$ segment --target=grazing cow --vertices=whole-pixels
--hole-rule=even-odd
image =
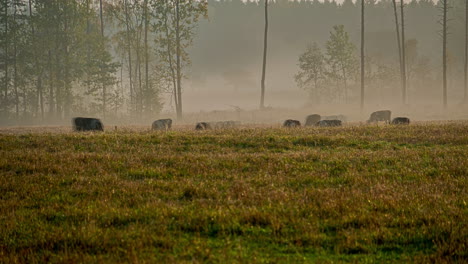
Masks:
[[[317,114],[311,114],[313,115],[308,115],[306,118],[305,126],[312,126],[317,125],[315,124],[321,120],[321,116]]]
[[[391,121],[391,111],[389,110],[380,110],[382,111],[377,111],[372,113],[367,123],[376,123],[380,121],[385,121],[386,123],[390,123]]]
[[[76,117],[72,119],[73,129],[75,131],[103,131],[103,126],[102,122],[99,119],[93,118]]]
[[[342,115],[333,115],[329,116],[326,116],[322,117],[322,120],[339,120],[343,122],[346,122],[347,120],[346,116]]]
[[[317,121],[316,126],[323,127],[335,127],[342,126],[342,121],[340,120],[322,120],[318,122]]]
[[[205,122],[200,122],[196,124],[195,130],[205,130],[210,129],[212,128],[210,124],[211,123]]]
[[[283,127],[300,127],[301,125],[300,121],[296,120],[287,119],[289,120],[285,120],[283,124]]]
[[[391,124],[398,125],[409,125],[410,123],[410,119],[406,117],[397,117],[392,120]]]
[[[172,125],[172,119],[161,119],[154,121],[152,124],[152,130],[162,130],[166,131],[171,129]]]

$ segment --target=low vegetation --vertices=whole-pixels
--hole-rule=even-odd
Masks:
[[[147,262],[154,263],[213,262],[232,263],[293,262],[463,262],[468,260],[468,122],[415,124],[408,126],[347,126],[340,128],[301,128],[293,129],[249,127],[228,130],[194,131],[186,129],[164,132],[119,130],[100,133],[48,132],[0,133],[0,262],[42,263],[47,262]]]

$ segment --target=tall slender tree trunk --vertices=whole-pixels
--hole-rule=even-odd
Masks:
[[[15,27],[13,31],[13,60],[14,58],[13,64],[14,62],[13,69],[13,74],[14,74],[13,78],[14,84],[13,82],[15,97],[15,104],[16,116],[18,119],[19,115],[19,103],[18,84],[17,63],[17,30],[18,24],[17,26],[16,20],[17,8],[15,3],[13,3],[14,7],[14,9],[13,22]]]
[[[443,106],[445,110],[447,107],[447,7],[447,0],[443,0]]]
[[[60,67],[60,63],[59,54],[55,53],[55,58],[54,56],[55,62],[54,68],[55,74],[54,84],[55,90],[55,118],[57,118],[61,117],[62,113],[63,97],[63,91],[61,86],[63,86],[63,83],[61,83],[62,77],[62,73]],[[59,49],[58,44],[56,46],[57,50]]]
[[[405,33],[404,12],[404,4],[403,0],[401,0],[401,16],[402,42],[401,49],[402,47],[402,57],[401,55],[402,69],[401,67],[402,74],[401,79],[402,77],[402,104],[406,104],[407,92],[407,87],[406,66],[406,60],[405,49],[406,51],[405,44]]]
[[[138,29],[136,33],[136,59],[135,74],[138,78],[138,93],[137,97],[138,101],[137,107],[139,115],[141,115],[142,111],[143,92],[142,82],[141,65],[141,53],[140,49],[141,33],[139,29],[142,27],[138,26],[137,27]]]
[[[64,45],[65,56],[64,61],[65,59],[64,76],[64,89],[65,95],[63,109],[63,117],[67,119],[70,115],[70,113],[72,102],[71,88],[70,71],[70,56],[69,33],[69,15],[68,13],[69,9],[67,2],[64,6],[65,10],[64,15],[64,33],[65,31],[64,38],[65,38]]]
[[[168,16],[167,18],[168,11],[166,11],[164,17],[164,25],[167,42],[167,55],[169,66],[171,73],[171,77],[173,84],[173,93],[176,111],[177,113],[178,109],[177,88],[177,84],[175,71],[173,65],[173,56],[171,51],[171,47],[169,29],[167,24]],[[166,10],[168,10],[168,0],[165,0],[166,6]]]
[[[63,82],[61,82],[62,78],[62,71],[63,65],[60,60],[62,54],[59,54],[60,51],[63,50],[63,39],[59,38],[63,36],[63,32],[60,32],[60,25],[62,17],[60,13],[55,22],[55,41],[54,58],[55,62],[53,66],[54,66],[54,73],[55,103],[55,118],[59,118],[62,116],[63,98],[64,91],[63,90]],[[60,11],[60,3],[57,3],[56,9]]]
[[[105,83],[102,83],[102,92],[103,108],[102,106],[103,117],[107,116],[106,115],[107,103],[107,88]],[[104,28],[103,13],[102,0],[100,0],[100,18],[101,34],[103,45],[104,43]],[[101,66],[101,74],[105,74],[103,72],[103,66]]]
[[[465,54],[464,73],[464,103],[467,103],[468,101],[468,0],[465,0]]]
[[[365,78],[365,68],[364,51],[365,43],[364,34],[365,26],[364,21],[365,4],[365,0],[361,0],[361,89],[360,104],[360,108],[362,112],[364,105],[364,98]]]
[[[49,117],[52,117],[54,114],[55,107],[54,98],[54,85],[53,72],[54,72],[52,64],[52,54],[50,48],[48,51],[48,60],[49,80],[49,100],[48,98],[49,104]]]
[[[91,31],[90,16],[91,11],[90,6],[90,0],[86,0],[86,8],[87,12],[86,25],[87,23],[86,30],[87,40],[86,44],[87,60],[86,59],[87,65],[87,71],[89,71],[89,69],[91,62],[91,56],[90,49],[91,51],[90,43],[90,39],[91,39],[90,35]],[[86,77],[86,82],[87,90],[90,91],[91,89],[90,79],[90,75],[89,72],[87,72]]]
[[[9,48],[8,21],[8,1],[5,0],[4,10],[5,26],[5,74],[4,93],[4,101],[6,105],[6,103],[8,98],[9,78],[8,74],[9,68]],[[5,111],[7,110],[6,108]]]
[[[39,85],[39,78],[40,74],[38,74],[36,81],[36,97],[34,101],[34,113],[36,117],[38,116],[40,100],[40,95],[39,97],[40,92]],[[29,20],[31,28],[31,33],[32,43],[35,44],[35,33],[33,20],[32,9],[32,5],[31,0],[28,0],[29,14]],[[32,47],[32,51],[34,59],[34,66],[37,71],[39,67],[37,58],[36,49]]]
[[[37,55],[36,48],[33,48],[34,58],[35,64],[36,66],[36,70],[39,70],[39,74],[37,78],[36,88],[37,94],[38,108],[39,106],[40,110],[41,120],[44,120],[44,111],[43,92],[42,81],[44,70],[40,64],[39,66],[39,63]],[[34,24],[34,21],[31,21],[31,30],[32,35],[33,43],[36,43],[35,39],[36,39]],[[29,11],[30,19],[32,20],[33,16],[32,11],[32,2],[33,1],[29,0]],[[35,112],[36,110],[36,116],[38,111],[37,107],[36,106]]]
[[[135,101],[133,88],[132,73],[132,63],[131,48],[131,44],[129,18],[127,3],[127,1],[126,0],[124,1],[125,9],[126,24],[127,38],[128,51],[129,75],[129,79],[131,106],[132,112],[135,105]]]
[[[180,15],[179,4],[179,0],[176,0],[176,61],[177,83],[177,96],[178,102],[177,117],[179,120],[182,119],[182,106],[181,77],[182,79],[181,72],[181,50],[180,46],[181,44],[179,23],[180,25]]]
[[[263,109],[264,107],[265,86],[266,64],[267,51],[267,47],[268,23],[268,0],[264,0],[265,2],[264,12],[265,16],[264,40],[263,58],[262,69],[261,88],[261,90],[260,109]]]
[[[400,36],[399,24],[398,20],[397,7],[396,0],[392,0],[394,13],[395,18],[395,22],[397,38],[397,43],[399,59],[400,70],[401,88],[403,92],[403,69],[402,56],[402,52]]]
[[[145,98],[144,106],[144,110],[145,112],[149,112],[150,106],[150,100],[149,95],[150,97],[149,72],[149,63],[148,42],[148,26],[149,22],[148,15],[148,0],[144,0],[144,15],[145,19],[144,32],[144,49],[145,55],[144,53],[145,61],[145,78],[144,95],[145,93],[144,100]]]

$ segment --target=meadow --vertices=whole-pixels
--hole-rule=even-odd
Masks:
[[[468,262],[468,121],[415,123],[408,126],[374,125],[356,125],[337,128],[309,128],[287,129],[276,127],[248,126],[227,130],[195,131],[188,128],[180,128],[167,132],[154,132],[141,128],[120,129],[101,133],[79,133],[64,129],[0,129],[0,263],[123,263],[310,263],[351,262],[368,263],[434,262],[441,263]]]

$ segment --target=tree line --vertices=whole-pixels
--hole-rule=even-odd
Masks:
[[[398,42],[405,50],[405,56],[406,104],[410,104],[428,99],[439,102],[442,100],[442,16],[443,1],[436,2],[428,0],[404,2],[404,44],[396,36],[395,22],[398,21],[399,37],[403,33],[401,29],[401,1],[382,0],[384,1],[365,1],[366,16],[365,21],[365,64],[366,99],[370,103],[399,103],[403,101]],[[202,21],[197,39],[192,51],[193,61],[192,77],[201,85],[216,76],[225,79],[226,85],[238,90],[244,86],[257,90],[261,79],[264,23],[264,1],[210,0],[208,4],[210,12],[210,21]],[[300,72],[298,59],[308,47],[316,45],[325,55],[327,43],[335,26],[343,25],[351,43],[357,47],[360,41],[360,29],[361,1],[344,1],[339,4],[334,1],[278,1],[268,1],[269,26],[268,31],[268,57],[266,87],[267,100],[269,89],[296,89],[297,84],[294,77]],[[451,0],[449,4],[448,12],[447,61],[448,97],[451,101],[458,100],[463,93],[463,58],[464,42],[465,0]],[[311,93],[311,101],[346,103],[359,103],[360,76],[358,47],[353,50],[353,66],[346,74],[346,88],[338,73],[330,74],[331,69],[327,69],[326,84],[322,85],[319,99]],[[399,18],[395,18],[395,8]]]
[[[178,117],[182,116],[184,78],[203,85],[203,80],[218,74],[237,87],[248,86],[252,83],[248,79],[262,80],[262,97],[271,85],[296,85],[310,91],[312,101],[352,103],[359,101],[359,65],[356,46],[358,42],[361,1],[346,0],[339,5],[334,1],[290,1],[186,0],[0,0],[0,114],[3,121],[11,118],[31,120],[63,119],[77,113],[111,117],[123,115],[133,118],[158,115],[163,106],[162,94],[170,94],[173,107]],[[406,40],[397,40],[405,52],[405,72],[410,100],[420,95],[438,93],[440,74],[440,15],[445,1],[414,0],[405,5]],[[366,97],[391,99],[400,84],[401,58],[395,44],[395,1],[388,0],[376,1],[366,1],[366,33],[365,64]],[[458,56],[465,47],[464,37],[465,1],[453,0],[446,11],[448,18],[448,41],[444,58],[448,87],[461,92],[463,60]],[[266,60],[266,38],[263,21],[268,22],[268,67],[259,68]],[[309,59],[318,64],[311,68]],[[188,68],[193,62],[194,66],[189,73]]]
[[[191,63],[187,50],[192,43],[195,28],[199,19],[207,16],[207,6],[205,1],[179,0],[116,0],[112,1],[94,0],[2,0],[0,10],[0,59],[0,78],[2,90],[0,98],[0,114],[3,121],[11,118],[29,120],[37,119],[42,120],[61,119],[68,118],[74,113],[99,115],[104,117],[115,116],[123,112],[132,117],[153,116],[158,114],[162,108],[161,92],[170,92],[177,107],[178,116],[182,114],[182,80],[185,68]]]

